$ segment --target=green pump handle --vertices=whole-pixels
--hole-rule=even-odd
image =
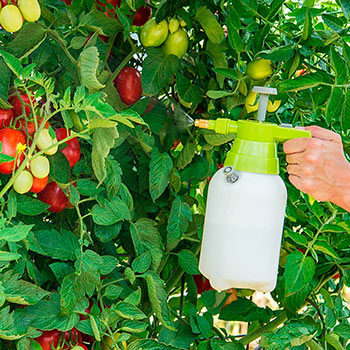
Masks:
[[[258,121],[244,120],[234,121],[224,118],[220,118],[215,120],[196,120],[194,125],[198,127],[212,130],[219,134],[237,134],[232,147],[228,154],[225,162],[225,166],[231,165],[237,170],[268,174],[279,174],[279,161],[277,155],[277,150],[276,143],[296,138],[311,137],[311,133],[306,130],[292,128],[288,125],[279,125]]]

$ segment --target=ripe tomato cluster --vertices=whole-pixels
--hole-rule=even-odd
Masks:
[[[14,158],[8,161],[4,161],[0,163],[0,173],[5,174],[13,174],[23,161],[26,161],[26,168],[14,176],[13,189],[20,194],[29,192],[37,193],[40,200],[50,205],[49,211],[54,212],[59,212],[69,206],[69,200],[60,187],[54,181],[48,182],[50,170],[50,163],[46,155],[53,155],[57,152],[58,148],[57,142],[65,139],[71,135],[65,128],[59,128],[54,131],[47,121],[42,127],[42,119],[33,117],[32,111],[36,112],[37,108],[37,103],[33,93],[25,94],[21,91],[9,97],[9,103],[14,107],[9,110],[0,109],[0,140],[2,148],[2,154]],[[81,153],[79,140],[75,137],[66,141],[65,147],[61,151],[68,161],[71,168],[79,161]],[[30,154],[27,152],[35,139],[36,145],[34,152]]]
[[[38,20],[41,15],[41,11],[40,6],[37,0],[12,0],[9,5],[7,0],[1,0],[0,7],[1,10],[0,15],[0,24],[3,29],[9,32],[15,32],[19,31],[22,27],[24,20],[26,20],[29,22],[34,22]]]

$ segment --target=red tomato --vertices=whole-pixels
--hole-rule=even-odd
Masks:
[[[50,350],[54,348],[57,348],[58,346],[59,341],[61,332],[60,332],[57,330],[54,330],[50,331],[43,331],[43,334],[39,337],[35,339],[41,346],[43,349],[44,350]]]
[[[339,272],[337,273],[332,277],[334,279],[332,280],[336,280],[339,279],[340,275]]]
[[[22,115],[22,104],[20,99],[15,95],[9,98],[9,103],[13,105],[14,109],[13,107],[14,118],[15,117]],[[20,95],[25,105],[25,113],[28,117],[30,115],[31,111],[30,100],[28,95],[24,93],[21,93]],[[31,93],[31,98],[33,104],[35,101],[35,99],[33,93]]]
[[[17,145],[20,144],[25,145],[26,143],[24,134],[20,131],[8,128],[0,129],[0,141],[2,145],[2,153],[10,156],[15,158],[17,151]],[[15,161],[17,162],[16,158],[15,160],[0,163],[0,173],[4,174],[8,174],[12,173]],[[24,160],[24,154],[22,153],[19,155],[20,163]],[[19,166],[16,164],[16,168]],[[17,158],[18,160],[18,155]]]
[[[210,284],[209,280],[204,277],[205,276],[199,275],[193,275],[194,280],[197,287],[198,294],[201,294],[206,291],[211,290],[213,289]]]
[[[62,211],[66,207],[68,199],[67,197],[59,186],[53,181],[48,184],[44,190],[38,193],[38,199],[43,202],[49,205],[50,205],[49,211],[57,213]]]
[[[10,108],[9,110],[4,109],[0,109],[0,129],[4,129],[2,128],[7,127],[10,125],[10,122],[13,118],[13,112]]]
[[[82,334],[76,328],[72,328],[74,329],[67,331],[63,333],[64,338],[66,343],[73,344],[75,345],[82,342]],[[67,346],[63,348],[65,349],[69,349],[71,348]]]
[[[139,100],[142,94],[142,90],[141,75],[139,71],[134,68],[130,67],[124,67],[118,75],[114,81],[115,86],[122,100],[125,104],[129,105],[133,104]]]
[[[80,146],[78,139],[76,137],[66,142],[67,146],[61,152],[65,155],[69,162],[70,166],[71,167],[72,167],[79,161],[81,153]],[[56,130],[55,131],[58,142],[64,139],[68,136],[66,128],[60,128]]]
[[[147,6],[143,6],[139,8],[138,9],[135,15],[134,15],[132,24],[139,27],[144,25],[151,17],[151,8]]]
[[[176,149],[177,146],[181,143],[181,139],[177,139],[176,141],[175,139],[173,146],[172,145],[171,150]]]
[[[8,0],[1,0],[2,7],[4,7],[4,6],[8,5]],[[17,0],[12,0],[11,3],[13,5],[17,5]]]
[[[33,184],[30,190],[30,191],[34,193],[38,193],[45,189],[46,185],[47,187],[48,180],[48,176],[45,177],[40,179],[33,176]]]
[[[68,5],[71,5],[72,0],[61,0],[64,2]]]

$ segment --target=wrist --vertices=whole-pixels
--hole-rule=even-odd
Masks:
[[[350,212],[350,165],[348,162],[344,170],[339,172],[339,175],[335,182],[334,189],[334,193],[330,201],[342,208]]]

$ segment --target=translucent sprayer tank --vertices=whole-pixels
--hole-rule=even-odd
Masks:
[[[272,291],[276,285],[280,250],[287,195],[286,187],[279,175],[279,165],[277,154],[276,143],[295,138],[312,136],[308,131],[295,129],[291,127],[262,122],[265,117],[268,94],[276,90],[258,87],[257,91],[266,96],[265,102],[260,98],[258,121],[239,120],[238,122],[226,119],[208,120],[196,120],[196,126],[212,130],[221,134],[237,134],[231,150],[227,156],[224,167],[215,174],[210,182],[199,266],[200,272],[209,279],[212,287],[219,291],[231,288],[245,288],[265,292]]]

